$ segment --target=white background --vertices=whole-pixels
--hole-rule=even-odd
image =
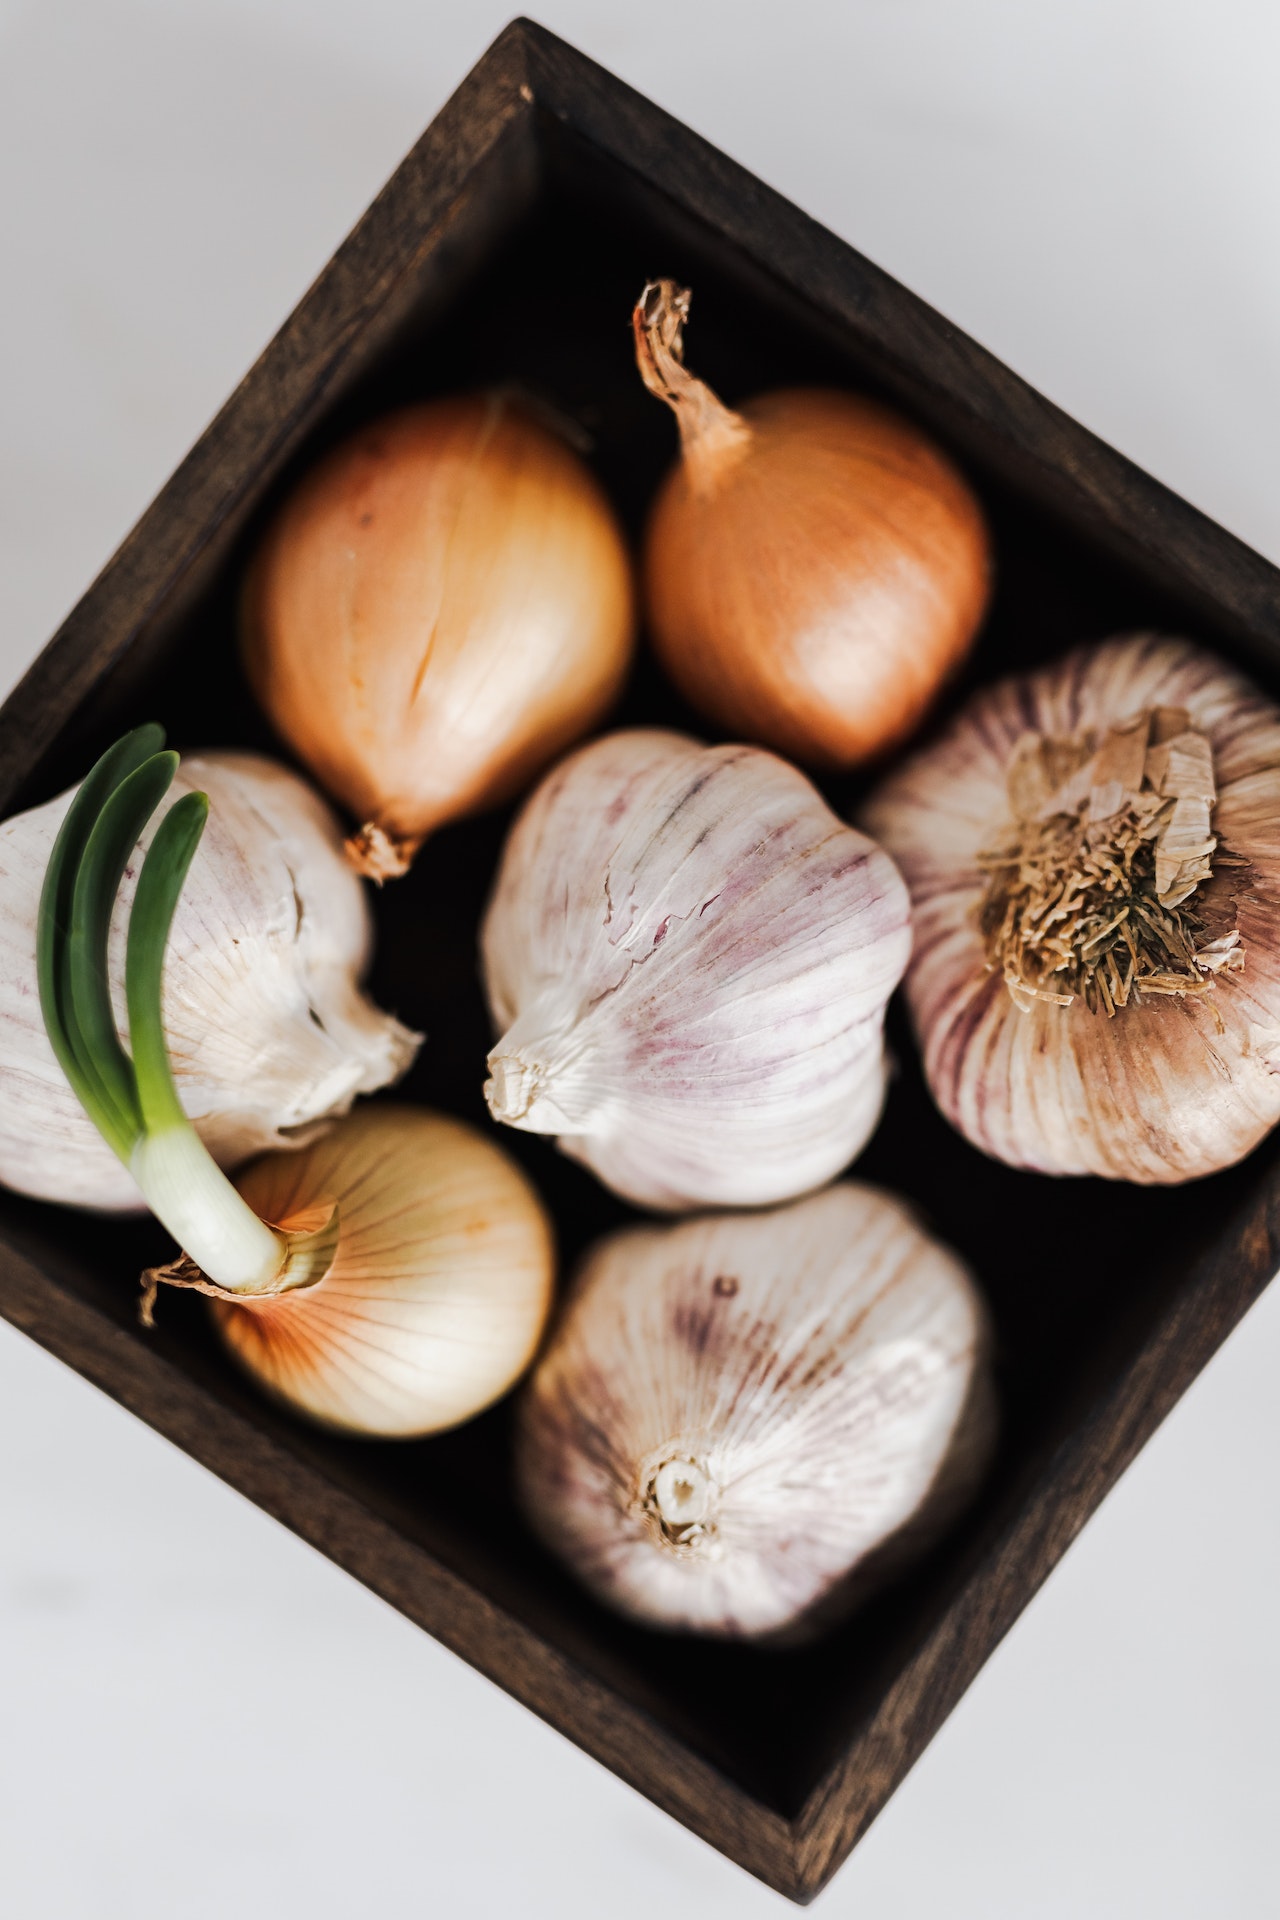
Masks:
[[[592,1919],[747,1920],[788,1910],[305,1547],[0,1323],[0,1909],[14,1920]],[[895,272],[1085,422],[1275,559],[1280,560],[1280,13],[1269,0],[857,0],[545,2],[540,16]],[[16,679],[424,125],[506,19],[502,0],[0,0],[0,694]],[[1210,1920],[1277,1916],[1280,1527],[1280,1288],[1209,1369],[1051,1580],[822,1901],[823,1920]]]

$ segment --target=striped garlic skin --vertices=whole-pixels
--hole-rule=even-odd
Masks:
[[[182,793],[202,789],[210,794],[210,816],[176,911],[165,963],[163,1010],[172,1063],[183,1106],[218,1163],[228,1168],[269,1147],[299,1145],[322,1120],[347,1110],[356,1095],[386,1085],[406,1071],[418,1047],[418,1037],[375,1007],[357,985],[371,953],[372,925],[361,883],[345,862],[339,825],[307,783],[268,759],[235,751],[185,755],[168,796],[142,838],[146,848],[161,817]],[[56,1062],[40,1015],[35,966],[36,917],[45,870],[71,791],[0,826],[0,1182],[30,1195],[103,1210],[141,1209],[143,1203],[132,1178],[87,1118]],[[123,979],[126,931],[140,861],[133,860],[112,923],[108,969],[118,1026],[126,1034]]]
[[[339,1207],[340,1233],[334,1263],[319,1284],[294,1291],[211,1303],[215,1324],[237,1361],[274,1397],[329,1429],[387,1438],[407,1438],[438,1432],[475,1415],[509,1388],[533,1358],[551,1305],[555,1259],[552,1228],[532,1184],[492,1139],[450,1116],[388,1102],[363,1105],[298,1154],[265,1154],[240,1172],[235,1184],[260,1217],[281,1225]]]
[[[878,1120],[884,1092],[883,1013],[906,964],[910,941],[907,893],[890,859],[871,840],[841,824],[803,774],[772,754],[744,746],[707,747],[675,733],[639,730],[610,734],[562,762],[535,791],[510,834],[482,933],[485,983],[499,1040],[490,1056],[489,1108],[500,1121],[552,1135],[612,1189],[639,1204],[661,1209],[770,1204],[808,1190],[837,1174],[863,1146]]]
[[[1236,671],[1188,641],[1144,633],[1078,649],[1053,666],[1004,682],[979,694],[939,738],[886,779],[863,816],[900,864],[912,895],[916,939],[906,989],[931,1091],[945,1115],[975,1146],[1010,1164],[1057,1175],[1093,1174],[1147,1184],[1174,1183],[1212,1172],[1242,1159],[1280,1118],[1280,711]],[[1242,971],[1222,974],[1205,996],[1134,1000],[1110,1018],[1083,1005],[1015,1007],[1000,977],[988,970],[976,918],[987,880],[976,859],[1009,818],[1005,776],[1015,743],[1029,732],[1064,737],[1111,725],[1158,706],[1183,708],[1211,744],[1218,791],[1211,824],[1221,848],[1249,863],[1206,883],[1234,914],[1246,954]]]
[[[557,1329],[520,1400],[517,1478],[523,1506],[539,1535],[604,1602],[647,1624],[731,1638],[783,1634],[793,1639],[826,1624],[865,1590],[872,1567],[882,1573],[952,1518],[986,1463],[992,1432],[985,1311],[967,1271],[953,1254],[922,1232],[903,1203],[870,1187],[845,1182],[771,1213],[721,1216],[624,1230],[590,1253]],[[695,1519],[682,1542],[681,1499]]]

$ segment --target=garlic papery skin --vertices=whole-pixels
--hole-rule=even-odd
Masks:
[[[363,887],[343,857],[340,829],[328,808],[305,782],[265,757],[217,751],[187,756],[139,848],[146,849],[161,818],[184,793],[205,789],[215,804],[174,920],[164,974],[163,1013],[175,1078],[184,1110],[219,1164],[228,1168],[269,1147],[295,1145],[357,1097],[396,1080],[413,1060],[419,1038],[370,1002],[358,984],[371,952],[372,926]],[[36,919],[45,871],[71,792],[0,825],[0,1181],[22,1193],[106,1211],[142,1208],[137,1185],[89,1120],[57,1064],[44,1027],[36,987]],[[112,919],[109,970],[118,1029],[126,1033],[123,983],[125,935],[141,860],[134,858]]]
[[[358,1107],[299,1153],[264,1155],[239,1172],[234,1184],[257,1215],[282,1227],[336,1205],[341,1225],[333,1261],[320,1281],[280,1294],[212,1300],[211,1312],[228,1348],[264,1390],[326,1427],[371,1436],[409,1438],[451,1427],[481,1411],[510,1387],[533,1358],[551,1304],[555,1249],[549,1221],[529,1181],[496,1143],[451,1117],[389,1102]]]
[[[628,1229],[601,1242],[587,1257],[564,1312],[518,1404],[517,1474],[522,1505],[542,1538],[604,1602],[647,1624],[728,1637],[803,1634],[825,1624],[952,1517],[982,1472],[993,1433],[985,1309],[963,1264],[922,1231],[902,1202],[850,1181],[772,1212]]]
[[[675,733],[639,729],[608,735],[560,763],[528,801],[507,841],[482,934],[485,983],[499,1040],[490,1055],[486,1098],[496,1120],[554,1136],[610,1188],[640,1205],[663,1209],[769,1204],[818,1186],[846,1166],[874,1129],[884,1095],[883,1013],[907,961],[908,897],[892,862],[874,843],[841,823],[802,774],[772,754],[744,746],[707,747]]]
[[[1239,1161],[1280,1118],[1280,711],[1234,669],[1188,641],[1144,633],[1078,649],[1056,664],[981,692],[934,743],[911,758],[878,789],[863,818],[899,861],[911,891],[917,936],[906,989],[930,1087],[942,1111],[976,1147],[1010,1164],[1062,1175],[1089,1173],[1147,1184],[1180,1182]],[[1059,833],[1085,848],[1079,886],[1055,893],[1071,875],[1044,858],[1044,842]],[[1117,881],[1115,914],[1101,912],[1108,882],[1095,878],[1109,861],[1141,882]],[[1146,927],[1133,968],[1122,922],[1108,927],[1126,909]],[[1134,855],[1137,834],[1148,834],[1146,855]]]

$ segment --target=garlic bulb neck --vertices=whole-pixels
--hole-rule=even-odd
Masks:
[[[691,293],[667,279],[646,284],[632,316],[638,368],[648,390],[673,408],[679,426],[684,459],[696,483],[709,489],[717,478],[744,456],[752,440],[751,428],[742,417],[725,406],[710,388],[687,371],[683,363],[683,326],[689,312]]]
[[[590,1132],[603,1121],[603,1105],[591,1086],[593,1058],[589,1025],[578,1019],[576,1009],[566,1010],[558,995],[536,998],[528,1010],[515,1020],[487,1058],[490,1076],[483,1090],[492,1117],[498,1122],[536,1133],[570,1136]]]
[[[494,1118],[506,1124],[522,1126],[538,1098],[541,1080],[536,1065],[509,1053],[495,1052],[487,1058],[491,1076],[484,1088],[486,1101]]]
[[[679,1449],[677,1442],[670,1448],[661,1450],[663,1457],[652,1470],[642,1475],[640,1507],[653,1526],[658,1540],[675,1552],[706,1551],[714,1546],[716,1534],[716,1510],[719,1492],[705,1462]]]
[[[1030,732],[1017,744],[1006,780],[1012,818],[997,845],[977,855],[989,878],[978,916],[989,968],[1001,974],[1015,1004],[1025,1009],[1038,1000],[1067,1007],[1080,996],[1090,1011],[1113,1015],[1142,996],[1179,997],[1209,992],[1219,971],[1240,969],[1246,960],[1238,929],[1214,924],[1200,889],[1219,864],[1239,865],[1209,830],[1216,792],[1211,744],[1183,708],[1148,708],[1100,733],[1092,729],[1063,739]]]

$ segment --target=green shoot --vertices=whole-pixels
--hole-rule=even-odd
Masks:
[[[172,1075],[162,1019],[163,968],[173,916],[208,817],[207,795],[183,794],[158,824],[140,872],[127,930],[125,988],[131,1052],[119,1040],[111,998],[108,962],[111,923],[121,882],[141,837],[172,784],[179,756],[163,750],[162,729],[144,725],[104,753],[78,790],[57,836],[45,878],[37,922],[37,973],[42,1013],[55,1055],[89,1118],[133,1174],[151,1210],[182,1244],[201,1285],[237,1293],[264,1293],[313,1284],[329,1269],[338,1242],[337,1210],[316,1234],[280,1232],[258,1219],[211,1157],[182,1109]]]

